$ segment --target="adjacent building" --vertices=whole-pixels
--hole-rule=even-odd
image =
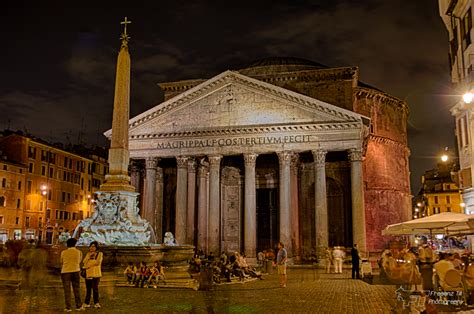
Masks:
[[[465,204],[463,203],[461,194],[457,182],[457,178],[456,163],[439,163],[436,168],[425,172],[422,178],[422,186],[418,195],[414,199],[413,214],[413,218],[420,218],[422,217],[445,212],[454,212],[463,213]]]
[[[449,40],[449,53],[448,53],[451,77],[451,80],[455,88],[459,93],[459,100],[451,109],[451,114],[455,118],[456,128],[457,145],[459,153],[459,184],[467,213],[474,213],[474,188],[473,184],[474,172],[474,147],[473,143],[474,125],[473,121],[474,117],[473,112],[474,104],[471,96],[463,99],[462,94],[469,92],[473,93],[474,83],[474,48],[472,44],[473,39],[472,24],[472,6],[473,2],[470,0],[439,0],[439,7],[440,15],[448,32]]]
[[[107,170],[107,164],[105,159],[88,151],[83,154],[73,153],[34,138],[13,133],[0,138],[0,146],[4,159],[0,161],[0,178],[2,185],[0,192],[0,198],[5,206],[0,203],[0,233],[1,240],[12,239],[36,239],[50,243],[54,243],[60,233],[67,231],[72,233],[75,227],[80,220],[91,215],[93,208],[93,194],[104,181]]]

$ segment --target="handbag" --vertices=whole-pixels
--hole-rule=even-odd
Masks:
[[[84,278],[86,278],[86,269],[82,268],[80,272],[80,276]]]

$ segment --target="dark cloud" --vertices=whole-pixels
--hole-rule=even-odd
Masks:
[[[157,104],[163,98],[156,83],[173,80],[210,77],[228,69],[240,68],[256,59],[272,56],[290,56],[301,57],[332,66],[359,66],[362,81],[408,102],[410,106],[409,137],[412,184],[415,194],[423,171],[435,165],[437,153],[446,146],[454,148],[453,123],[449,110],[459,95],[450,88],[447,58],[448,44],[444,27],[438,13],[437,2],[429,0],[407,1],[403,0],[383,1],[370,0],[352,1],[280,1],[255,1],[215,2],[195,1],[141,2],[132,6],[129,2],[116,1],[114,6],[97,4],[91,7],[85,2],[66,6],[59,2],[42,2],[37,7],[10,4],[0,12],[3,22],[0,34],[8,49],[2,49],[0,84],[0,128],[26,128],[35,134],[48,138],[74,140],[82,133],[89,142],[107,144],[101,133],[110,127],[116,59],[119,46],[120,20],[127,15],[132,22],[129,27],[132,62],[131,114],[135,115]]]

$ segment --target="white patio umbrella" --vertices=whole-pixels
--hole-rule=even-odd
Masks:
[[[452,212],[446,212],[437,214],[418,219],[411,220],[400,223],[389,225],[382,231],[382,235],[401,235],[424,234],[440,233],[445,234],[474,234],[474,215],[470,215]]]

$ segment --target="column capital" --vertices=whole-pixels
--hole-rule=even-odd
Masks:
[[[253,153],[243,154],[244,159],[245,167],[255,167],[257,156],[258,158],[258,154]]]
[[[294,153],[291,158],[290,168],[293,170],[297,170],[298,169],[299,161],[299,155],[298,153]]]
[[[178,169],[183,168],[187,169],[188,165],[188,157],[186,156],[176,156],[177,166]]]
[[[187,166],[188,168],[188,172],[195,173],[196,171],[197,163],[195,159],[193,158],[189,158],[188,161]]]
[[[348,152],[349,160],[352,162],[358,161],[362,161],[363,159],[363,153],[362,149],[350,149]]]
[[[156,169],[159,161],[159,158],[155,157],[147,157],[145,160],[145,165],[146,169]]]
[[[281,152],[277,152],[278,157],[280,166],[284,166],[289,164],[291,161],[291,160],[293,153],[289,151],[279,151]]]
[[[325,164],[325,162],[327,151],[318,149],[319,150],[312,150],[313,157],[316,164]]]
[[[219,166],[220,164],[220,162],[223,157],[222,155],[211,155],[213,156],[208,156],[209,162],[211,167],[215,166]]]

